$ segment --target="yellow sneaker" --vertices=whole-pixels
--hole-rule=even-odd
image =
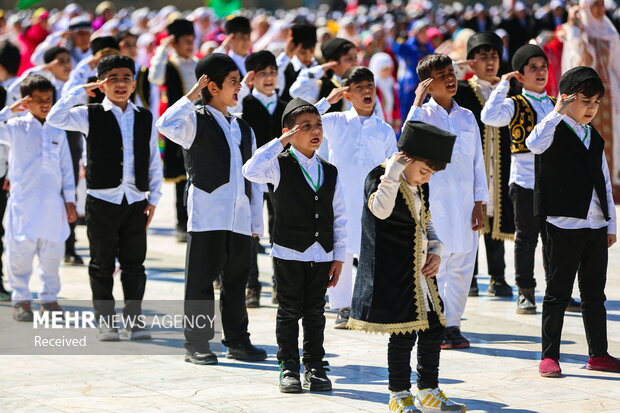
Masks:
[[[390,392],[389,409],[389,413],[422,413],[414,406],[413,395],[408,391],[403,391],[399,392]]]
[[[467,410],[465,405],[463,404],[456,403],[451,400],[437,387],[433,389],[430,388],[418,390],[415,401],[415,406],[424,412],[458,412],[463,413]]]

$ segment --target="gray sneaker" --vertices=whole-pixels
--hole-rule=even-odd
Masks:
[[[347,329],[347,323],[349,319],[350,315],[350,308],[343,308],[339,310],[336,321],[334,327],[336,329]]]
[[[120,339],[119,333],[117,328],[105,327],[100,327],[98,334],[98,340],[101,341],[119,341]]]
[[[150,340],[152,337],[149,330],[147,328],[133,327],[130,332],[129,338],[132,340]]]

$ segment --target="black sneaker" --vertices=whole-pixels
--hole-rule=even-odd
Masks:
[[[17,321],[24,322],[33,322],[33,314],[30,301],[21,301],[14,304],[13,309],[13,319]]]
[[[513,297],[512,287],[506,282],[504,277],[495,277],[491,276],[490,279],[488,290],[489,295],[493,295],[497,297]]]
[[[186,350],[185,361],[193,364],[202,365],[218,365],[218,360],[216,355],[211,351],[210,346],[207,344],[198,349],[196,348],[187,348]]]
[[[259,308],[260,306],[260,289],[256,288],[248,288],[246,294],[246,307],[249,308]]]
[[[573,298],[571,298],[566,309],[567,312],[574,312],[581,313],[582,311],[581,306],[581,302]]]
[[[277,297],[277,294],[275,286],[274,286],[272,290],[272,304],[277,305],[279,304]]]
[[[453,326],[451,327],[446,327],[444,335],[444,340],[441,345],[441,349],[465,349],[470,347],[470,342],[462,334],[459,327]]]
[[[280,367],[279,388],[281,393],[302,393],[302,387],[300,379],[299,362],[291,361],[286,362],[281,362]]]
[[[519,289],[519,295],[517,303],[517,307],[516,314],[536,314],[535,293],[534,295],[535,291],[532,287],[532,289]]]
[[[316,392],[326,392],[332,390],[332,384],[326,373],[330,369],[326,368],[329,364],[326,360],[321,362],[306,364],[305,367],[303,389]]]
[[[472,279],[472,280],[468,295],[470,297],[475,297],[479,296],[479,290],[476,277],[474,276]]]
[[[343,308],[339,310],[335,323],[334,328],[335,329],[347,329],[347,323],[349,319],[350,315],[350,308]]]
[[[249,338],[235,343],[229,343],[228,347],[227,358],[245,361],[262,361],[266,359],[267,355],[266,351],[257,347],[251,344]]]
[[[64,263],[68,265],[73,265],[77,266],[84,265],[84,262],[82,258],[76,253],[71,253],[64,256]]]
[[[178,226],[177,227],[175,233],[176,238],[177,242],[182,243],[186,243],[187,241],[187,232],[185,228]]]

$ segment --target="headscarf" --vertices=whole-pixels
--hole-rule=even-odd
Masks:
[[[381,77],[381,71],[387,67],[393,68],[394,63],[390,55],[384,52],[380,52],[373,55],[369,63],[369,68],[373,74],[375,79],[375,84],[380,91],[383,99],[384,114],[389,118],[391,115],[394,108],[394,91],[395,81],[393,76],[385,77]]]
[[[580,15],[580,19],[584,30],[587,37],[595,38],[610,41],[616,40],[619,35],[615,27],[609,18],[605,14],[602,19],[596,19],[592,14],[591,7],[595,2],[595,0],[580,0],[579,5],[581,6]]]

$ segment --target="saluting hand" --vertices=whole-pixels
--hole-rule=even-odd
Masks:
[[[243,78],[242,83],[245,83],[249,88],[253,88],[254,81],[256,76],[256,72],[254,71],[248,71],[245,77]]]
[[[328,287],[334,287],[337,285],[342,269],[344,262],[342,261],[333,261],[331,265],[330,269],[328,273],[329,278]]]
[[[290,143],[291,139],[294,135],[300,131],[300,127],[299,125],[295,125],[292,129],[288,130],[287,129],[279,139],[279,140],[284,148],[285,147]]]
[[[336,103],[341,100],[344,94],[344,93],[349,91],[349,86],[344,86],[346,87],[341,87],[333,89],[332,90],[326,99],[332,105]]]
[[[105,78],[105,79],[85,84],[82,86],[84,89],[87,95],[91,97],[95,97],[96,95],[94,91],[95,89],[99,89],[102,93],[104,91],[103,90],[102,86],[108,82],[108,78]]]
[[[21,112],[25,111],[29,109],[29,104],[32,100],[30,96],[26,96],[21,99],[13,103],[9,108],[13,113]]]
[[[202,75],[194,85],[190,91],[185,95],[190,101],[193,101],[200,98],[201,96],[201,90],[205,88],[208,84],[210,80],[208,76],[206,75]]]
[[[432,78],[428,78],[418,84],[415,94],[414,106],[422,107],[422,106],[427,95],[433,80]]]
[[[503,75],[502,74],[501,80],[504,81],[508,81],[511,79],[516,77],[519,73],[519,71],[514,71],[512,72],[507,73]]]
[[[577,97],[576,94],[566,95],[568,94],[562,94],[558,99],[554,108],[554,111],[561,114],[566,114],[569,106],[575,101]]]

